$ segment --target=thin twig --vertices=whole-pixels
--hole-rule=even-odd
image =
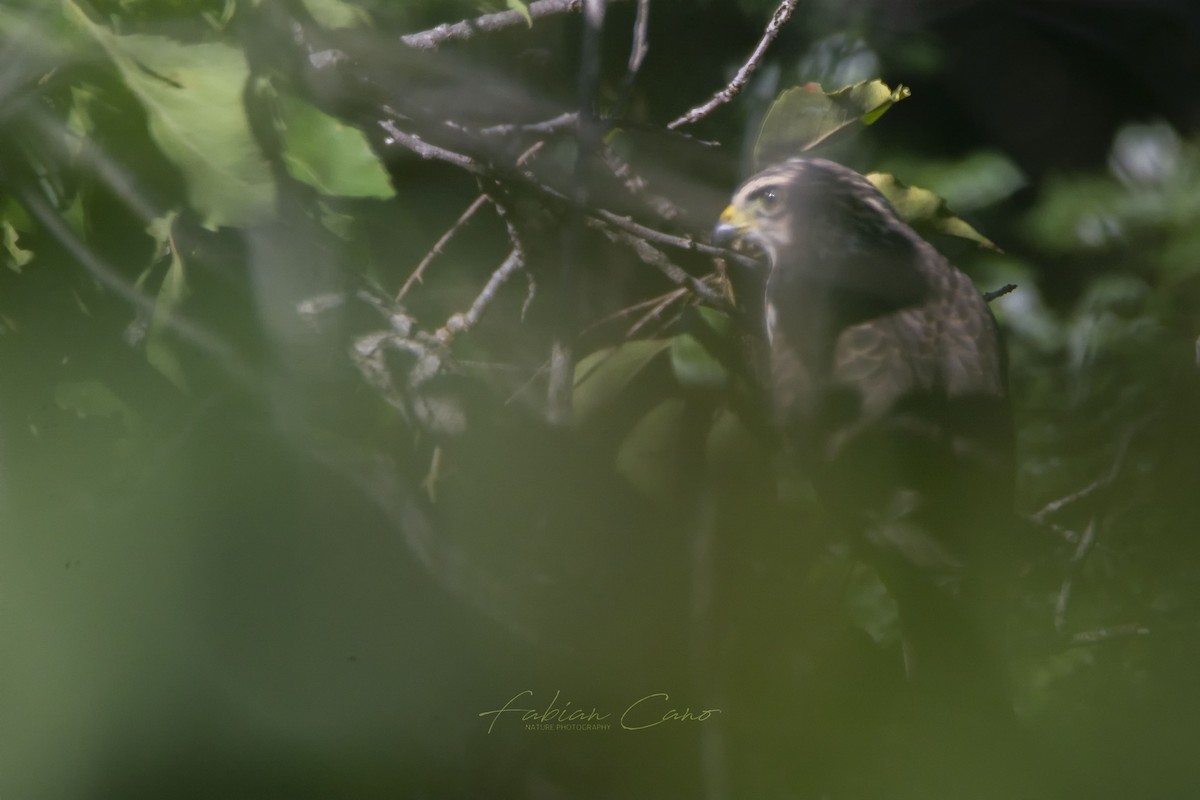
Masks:
[[[395,302],[399,303],[415,283],[423,281],[424,272],[436,256],[440,255],[444,247],[450,240],[470,219],[489,198],[486,194],[480,194],[434,244],[401,287],[395,298]]]
[[[1118,451],[1107,473],[1081,489],[1050,502],[1030,518],[1035,522],[1041,524],[1045,522],[1047,517],[1063,508],[1087,497],[1096,491],[1113,483],[1123,467],[1131,443],[1136,434],[1158,414],[1156,412],[1147,415],[1133,424],[1126,430],[1118,447]]]
[[[701,243],[689,237],[683,237],[665,233],[642,225],[629,218],[604,209],[590,209],[585,211],[588,217],[605,223],[645,242],[668,246],[716,258],[722,258],[745,267],[754,268],[761,264],[758,260],[729,250]],[[460,167],[475,175],[494,178],[485,166],[471,157],[427,142],[418,136],[401,131],[391,120],[381,120],[377,123],[389,136],[388,144],[398,144],[427,159],[438,160]],[[532,180],[526,175],[527,184],[545,196],[572,207],[578,207],[578,203],[574,202],[564,194],[544,184]],[[702,294],[706,299],[710,299],[709,294]],[[522,159],[530,155],[527,150]],[[697,280],[688,275],[691,280]]]
[[[451,24],[443,24],[429,30],[402,36],[401,41],[404,45],[419,49],[431,49],[447,42],[468,40],[480,33],[488,33],[516,26],[529,24],[529,20],[560,13],[578,11],[581,5],[581,0],[536,0],[527,5],[528,19],[521,11],[513,9],[485,15]]]
[[[630,78],[635,77],[639,71],[648,51],[648,32],[649,0],[638,0],[638,8],[634,26],[634,34],[633,43],[627,68],[627,72]]]
[[[757,67],[767,50],[796,8],[799,0],[783,0],[774,13],[759,43],[728,85],[716,93],[705,103],[692,109],[682,116],[669,123],[666,128],[673,130],[702,119],[719,106],[728,102],[742,90]]]
[[[639,333],[641,329],[661,315],[663,311],[675,302],[687,296],[687,289],[682,287],[668,293],[626,331],[625,338],[630,340]]]
[[[1150,635],[1151,629],[1138,623],[1129,623],[1091,631],[1078,632],[1070,638],[1070,645],[1093,644],[1124,637]]]
[[[753,268],[759,266],[760,262],[753,258],[728,250],[699,242],[689,237],[676,236],[652,229],[635,222],[631,219],[603,209],[598,209],[591,212],[594,217],[644,240],[713,257],[722,258],[735,262],[741,266]]]
[[[570,422],[573,397],[573,345],[577,335],[578,277],[583,241],[584,211],[590,206],[593,159],[602,142],[603,130],[595,114],[602,71],[601,41],[607,4],[606,0],[582,0],[583,26],[577,88],[578,123],[575,128],[576,149],[567,219],[560,236],[561,254],[555,291],[558,308],[554,322],[547,390],[546,417],[551,426],[558,427]]]
[[[523,323],[527,316],[528,312],[537,296],[538,285],[536,279],[531,271],[526,270],[525,274],[527,282],[527,292],[520,311],[520,319]]]
[[[1056,630],[1062,630],[1066,621],[1066,614],[1073,588],[1074,578],[1087,555],[1091,550],[1096,538],[1096,522],[1094,516],[1088,523],[1067,565],[1067,573],[1064,578],[1055,604],[1054,623]]]
[[[474,174],[483,174],[483,167],[474,159],[464,154],[449,150],[424,140],[419,136],[402,131],[390,120],[378,120],[378,125],[388,134],[389,138],[385,144],[399,144],[428,160],[438,160],[453,164]]]
[[[588,333],[609,323],[631,315],[644,309],[657,305],[665,299],[675,296],[685,296],[689,290],[685,287],[677,287],[665,293],[638,302],[615,311],[589,325],[581,333]]]
[[[621,181],[626,190],[633,196],[638,197],[663,220],[674,220],[682,216],[682,211],[675,203],[665,196],[648,191],[648,181],[637,173],[629,162],[618,154],[612,147],[604,146],[601,152],[602,162],[617,179]]]
[[[615,105],[616,111],[615,116],[623,116],[628,108],[632,96],[634,84],[648,51],[648,34],[649,0],[638,0],[637,14],[634,22],[632,43],[625,76],[622,83],[618,101]]]
[[[505,225],[514,253],[515,251],[524,263],[526,259],[526,251],[517,227],[508,208],[499,202],[494,202],[495,208]],[[520,321],[524,321],[537,293],[537,285],[536,280],[531,270],[524,270],[527,282],[527,293],[520,312]]]
[[[578,112],[566,112],[550,119],[534,123],[510,124],[500,124],[479,129],[479,134],[487,136],[502,136],[517,133],[535,133],[550,134],[574,126],[578,119]]]
[[[1009,283],[997,289],[986,292],[983,295],[985,302],[989,303],[1012,292],[1019,287],[1015,284]]]
[[[724,305],[724,299],[700,280],[669,259],[665,253],[652,245],[643,238],[632,235],[624,231],[601,227],[602,231],[611,241],[623,244],[631,248],[643,262],[657,269],[669,280],[677,285],[686,287],[710,303]]]
[[[499,289],[516,270],[523,268],[524,260],[521,251],[514,248],[499,267],[494,271],[467,311],[453,314],[434,335],[443,342],[449,342],[457,335],[473,328],[496,296]]]

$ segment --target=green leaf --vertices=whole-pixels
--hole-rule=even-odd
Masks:
[[[850,573],[846,588],[845,601],[848,615],[854,624],[881,646],[889,645],[899,640],[900,636],[898,609],[894,599],[875,570],[867,565],[859,563],[854,566]]]
[[[315,20],[323,27],[327,29],[335,29],[356,27],[368,25],[371,20],[367,12],[363,9],[343,0],[302,0],[305,7]]]
[[[46,60],[48,69],[50,64],[66,65],[76,60],[88,57],[91,43],[79,30],[62,16],[44,13],[31,2],[29,10],[12,8],[16,3],[0,3],[0,33],[8,42],[19,43],[27,62],[37,63],[31,56],[37,56]]]
[[[10,268],[19,273],[34,257],[33,252],[20,247],[18,243],[19,234],[10,220],[4,219],[0,226],[2,231],[3,245],[9,256],[8,260]]]
[[[969,240],[987,249],[1002,252],[995,244],[949,210],[944,199],[924,188],[907,186],[892,175],[885,173],[871,173],[865,176],[889,201],[896,210],[899,216],[919,231],[939,233]]]
[[[661,402],[642,417],[621,443],[616,456],[616,470],[641,492],[664,503],[668,503],[675,489],[685,401],[679,398],[671,398]]]
[[[891,106],[910,95],[910,90],[902,84],[893,89],[878,79],[854,84],[830,93],[824,92],[818,84],[812,83],[786,90],[779,95],[766,114],[755,145],[754,162],[758,169],[808,151],[849,127],[859,123],[869,125],[878,120]]]
[[[56,385],[54,394],[55,402],[61,409],[75,413],[80,419],[93,417],[104,418],[117,416],[121,418],[127,430],[132,433],[136,433],[140,424],[140,419],[132,407],[118,396],[103,382],[96,380],[73,382],[62,382]]]
[[[276,190],[267,162],[258,149],[243,106],[242,95],[250,71],[242,50],[220,43],[185,44],[166,37],[150,35],[117,35],[92,21],[70,0],[66,6],[74,12],[79,24],[97,39],[134,95],[142,102],[148,117],[150,133],[165,155],[180,168],[186,180],[189,200],[210,230],[225,225],[244,226],[256,223],[273,210]]]
[[[618,346],[596,351],[583,358],[576,366],[574,376],[573,406],[576,422],[585,423],[616,401],[634,379],[658,356],[670,347],[670,341],[662,339],[629,341]]]
[[[530,12],[529,12],[527,4],[521,0],[507,0],[507,8],[519,11],[525,19],[529,28],[532,28],[533,22]]]
[[[189,384],[169,332],[169,319],[188,294],[184,265],[173,240],[172,229],[177,215],[175,211],[151,222],[146,231],[156,240],[161,249],[169,254],[170,261],[160,287],[145,338],[145,352],[149,363],[183,392],[189,392]]]
[[[679,383],[686,388],[706,390],[718,390],[726,387],[730,381],[728,371],[718,358],[709,350],[709,345],[724,341],[731,335],[732,322],[727,315],[706,307],[696,307],[695,325],[703,325],[708,330],[697,330],[700,336],[688,332],[672,337],[670,350],[672,369]]]
[[[387,199],[395,195],[386,171],[370,147],[362,131],[343,124],[300,99],[281,93],[278,98],[284,161],[291,176],[327,195]]]

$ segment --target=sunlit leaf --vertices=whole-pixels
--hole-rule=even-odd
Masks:
[[[360,130],[343,124],[300,99],[282,93],[278,98],[284,161],[290,174],[296,179],[312,186],[326,195],[385,199],[394,196],[394,191],[385,170]]]
[[[629,341],[615,347],[602,349],[586,356],[576,366],[574,376],[573,409],[577,421],[584,423],[593,418],[598,412],[612,404],[626,389],[633,380],[658,356],[669,348],[671,341],[663,339]]]
[[[0,224],[0,231],[2,231],[3,246],[8,256],[7,260],[10,268],[19,273],[34,257],[33,252],[23,248],[18,244],[19,234],[10,220],[4,219]]]
[[[930,191],[919,187],[907,186],[892,175],[885,173],[870,173],[866,177],[889,201],[903,219],[919,231],[939,233],[969,240],[985,248],[995,251],[1000,250],[992,241],[978,232],[968,223],[949,210],[944,199]]]
[[[507,8],[519,11],[525,19],[529,27],[532,28],[533,22],[530,12],[526,3],[521,0],[507,0]]]
[[[72,1],[68,3],[79,23],[98,40],[126,83],[145,108],[152,137],[166,155],[185,175],[189,200],[211,230],[224,225],[244,226],[258,222],[274,208],[275,188],[267,162],[256,145],[241,98],[250,71],[242,50],[222,43],[186,44],[166,37],[150,35],[117,35],[92,21]]]
[[[910,95],[910,90],[902,84],[893,89],[878,80],[860,82],[829,93],[824,92],[818,84],[812,83],[786,90],[777,97],[765,116],[755,145],[754,162],[760,168],[806,152],[855,124],[870,125],[880,118],[891,106]]]

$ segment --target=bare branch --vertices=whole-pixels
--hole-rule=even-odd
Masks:
[[[381,120],[377,123],[390,136],[385,144],[399,144],[426,159],[443,161],[453,164],[476,174],[482,174],[483,170],[480,164],[469,156],[449,150],[425,141],[419,136],[402,131],[390,120]]]
[[[655,230],[635,222],[628,217],[624,217],[603,209],[598,209],[591,212],[594,217],[644,240],[735,262],[741,266],[753,268],[759,266],[759,260],[728,250],[699,242],[691,238],[672,235]]]
[[[648,51],[648,32],[649,0],[638,0],[638,8],[634,26],[634,37],[627,69],[627,83],[632,83],[633,79],[639,71]]]
[[[518,230],[507,207],[500,203],[494,201],[494,205],[506,228],[514,252],[524,261],[526,257],[525,250]],[[527,269],[524,273],[527,281],[527,292],[520,311],[520,320],[524,321],[537,293],[537,283],[532,271]]]
[[[705,103],[692,109],[667,125],[667,129],[674,130],[685,125],[694,123],[706,116],[719,106],[728,102],[742,90],[761,61],[767,50],[796,8],[799,0],[783,0],[774,13],[757,46],[727,86],[716,93]]]
[[[582,333],[588,333],[609,323],[632,315],[638,312],[658,305],[669,298],[686,296],[688,291],[687,287],[678,287],[663,294],[643,300],[615,311],[592,323]]]
[[[488,33],[515,26],[528,24],[528,19],[519,11],[514,9],[485,15],[451,24],[443,24],[429,30],[402,36],[401,41],[404,45],[419,49],[433,49],[447,42],[469,40],[479,33]],[[534,19],[559,13],[579,11],[582,0],[536,0],[527,5],[529,18]]]
[[[655,298],[657,301],[650,310],[642,316],[626,331],[625,338],[631,339],[640,332],[640,330],[652,321],[660,317],[663,312],[674,303],[687,296],[687,289],[682,287],[666,294],[661,299]]]
[[[1070,505],[1091,495],[1096,491],[1113,483],[1119,475],[1125,461],[1132,440],[1158,413],[1154,412],[1137,421],[1126,430],[1118,447],[1117,453],[1107,473],[1084,487],[1063,497],[1054,500],[1030,517],[1033,521],[1040,524],[1045,523],[1047,517]]]
[[[520,318],[523,323],[527,316],[528,312],[537,296],[538,285],[536,279],[531,271],[526,270],[525,274],[527,282],[527,293],[522,305],[520,313]]]
[[[719,305],[724,305],[724,299],[716,292],[669,259],[662,251],[656,248],[643,238],[620,230],[615,230],[596,224],[610,240],[631,247],[643,262],[654,267],[675,284],[686,287],[707,301]]]
[[[1096,520],[1092,518],[1086,527],[1067,566],[1067,573],[1063,580],[1055,605],[1054,622],[1055,628],[1061,631],[1065,625],[1066,619],[1066,614],[1073,588],[1074,577],[1088,554],[1091,550],[1096,538]]]
[[[555,117],[541,122],[521,124],[503,124],[490,126],[479,130],[480,134],[488,136],[497,136],[510,135],[514,133],[537,133],[550,134],[574,126],[578,119],[578,112],[566,112]]]
[[[1147,627],[1137,623],[1128,623],[1107,628],[1075,633],[1070,640],[1071,645],[1093,644],[1124,637],[1149,635],[1152,631]]]
[[[699,242],[691,238],[669,234],[644,226],[627,217],[602,209],[585,209],[583,213],[588,217],[629,234],[647,244],[652,243],[676,248],[730,261],[752,269],[760,264],[756,259],[728,250]],[[474,174],[494,178],[487,167],[469,156],[432,144],[415,135],[404,132],[388,119],[377,122],[389,135],[388,144],[398,144],[427,159],[438,160],[460,167]],[[581,205],[551,187],[532,180],[526,175],[527,184],[547,197],[577,208]],[[714,294],[709,290],[702,289],[697,293],[709,300]],[[685,271],[686,280],[698,281]],[[687,282],[682,278],[671,278],[677,283]],[[531,154],[528,150],[521,158],[525,159]],[[663,264],[661,258],[656,266]],[[648,258],[657,259],[653,254]]]
[[[480,194],[442,235],[422,259],[396,295],[395,302],[399,303],[415,283],[422,281],[425,270],[435,257],[440,254],[445,246],[450,240],[470,219],[488,199],[487,194]]]
[[[1016,284],[1009,283],[997,289],[986,292],[983,295],[985,302],[989,303],[1012,292],[1018,288]]]
[[[476,325],[488,307],[495,298],[499,289],[516,270],[523,268],[524,260],[521,251],[514,248],[499,267],[495,270],[468,310],[464,312],[453,314],[435,334],[440,341],[449,342],[458,334],[469,330]]]
[[[637,14],[635,20],[633,30],[633,38],[625,76],[622,81],[618,99],[614,105],[613,116],[624,116],[629,106],[635,82],[648,50],[648,32],[649,0],[638,0]]]
[[[617,153],[612,147],[604,146],[601,150],[601,160],[609,170],[624,186],[631,195],[641,198],[649,208],[663,220],[674,220],[682,216],[682,210],[671,200],[663,195],[648,191],[648,181],[636,172],[632,164]]]

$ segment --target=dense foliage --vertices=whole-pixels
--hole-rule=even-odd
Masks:
[[[6,632],[0,790],[14,797],[666,797],[914,797],[934,734],[909,724],[895,605],[784,458],[760,406],[754,258],[707,245],[707,234],[735,183],[763,162],[812,151],[867,172],[906,217],[990,293],[1008,342],[1020,461],[1016,524],[1042,545],[993,633],[1004,640],[1018,714],[1043,765],[1022,765],[1067,796],[1177,798],[1197,785],[1190,735],[1200,704],[1192,676],[1200,615],[1200,422],[1200,151],[1181,92],[1138,93],[1134,85],[1079,83],[1080,64],[1138,61],[1151,76],[1182,44],[1162,31],[1200,29],[1190,13],[1163,2],[1127,31],[1116,21],[1076,43],[1079,21],[1061,8],[1038,21],[1057,36],[1019,97],[963,81],[973,64],[963,47],[989,19],[913,3],[908,17],[872,4],[613,0],[594,27],[568,2],[277,0],[14,0],[0,5],[0,524],[6,532],[1,587]],[[517,715],[480,718],[528,689],[514,706],[612,711],[611,723],[638,698],[704,717],[635,730],[529,731]],[[982,55],[1028,45],[1029,30],[1004,17]],[[990,742],[940,742],[947,758]],[[772,40],[737,80],[765,29]]]

